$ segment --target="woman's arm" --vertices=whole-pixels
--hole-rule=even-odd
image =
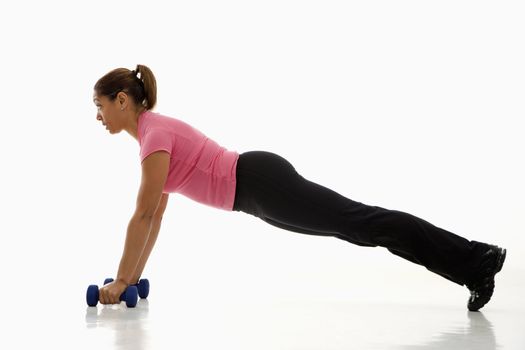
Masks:
[[[128,225],[126,239],[123,254],[119,266],[116,280],[123,282],[127,285],[132,284],[132,280],[142,254],[145,249],[151,231],[153,226],[153,217],[145,217],[138,215],[134,215],[131,219]]]
[[[131,284],[138,266],[141,257],[146,247],[150,233],[153,227],[153,218],[159,206],[163,190],[168,174],[170,159],[170,153],[163,151],[157,151],[146,157],[142,163],[142,179],[137,201],[137,206],[135,212],[128,225],[126,239],[124,249],[115,281],[103,287],[99,291],[99,299],[102,304],[118,303],[120,294],[124,291],[127,286]]]
[[[139,280],[142,274],[151,252],[154,246],[160,230],[163,215],[167,205],[169,194],[163,194],[160,202],[157,211],[153,217],[153,220],[150,233],[144,249],[135,271],[135,273],[131,283],[136,284]]]

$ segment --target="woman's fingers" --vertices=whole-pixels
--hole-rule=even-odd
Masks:
[[[121,283],[116,283],[115,281],[110,283],[103,286],[99,291],[99,300],[101,304],[120,304],[120,296],[124,291],[127,286]]]
[[[109,291],[108,286],[110,285],[106,285],[100,289],[99,294],[99,299],[102,305],[103,304],[114,304],[113,299],[110,294]]]
[[[107,304],[106,292],[106,288],[104,287],[102,287],[99,291],[99,300],[101,304]]]

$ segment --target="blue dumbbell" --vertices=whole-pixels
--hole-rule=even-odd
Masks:
[[[149,293],[150,285],[148,279],[140,279],[137,284],[132,285],[136,286],[138,290],[138,294],[141,299],[144,299],[148,297]],[[112,282],[115,280],[112,278],[105,278],[104,285]]]
[[[127,307],[135,307],[137,303],[138,297],[138,290],[136,286],[128,286],[124,292],[121,295],[119,299],[126,302]],[[99,289],[97,285],[90,285],[87,290],[86,297],[87,304],[90,306],[96,306],[99,300]]]
[[[149,280],[147,279],[140,279],[136,285],[138,289],[138,293],[141,299],[145,299],[148,297],[150,288]]]

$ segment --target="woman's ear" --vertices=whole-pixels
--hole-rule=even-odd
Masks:
[[[119,104],[120,110],[124,110],[127,106],[128,102],[128,96],[123,92],[119,92],[117,96],[117,99]]]

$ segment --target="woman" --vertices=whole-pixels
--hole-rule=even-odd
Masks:
[[[241,211],[255,216],[276,227],[300,233],[335,237],[357,245],[373,247],[380,246],[401,257],[426,268],[462,286],[466,285],[471,294],[467,305],[469,310],[477,311],[489,301],[493,293],[495,274],[501,270],[507,251],[494,245],[468,240],[408,213],[365,204],[351,200],[327,188],[303,178],[286,159],[276,154],[263,151],[251,151],[240,154],[226,149],[188,124],[178,119],[151,112],[156,103],[156,80],[150,69],[143,65],[137,65],[135,71],[124,68],[114,69],[99,79],[95,85],[93,99],[98,109],[97,118],[113,134],[126,131],[139,142],[142,167],[142,176],[135,213],[129,222],[125,244],[116,280],[100,289],[100,302],[104,304],[119,303],[119,297],[128,285],[137,283],[156,240],[170,193],[177,192],[206,205],[229,211]]]

